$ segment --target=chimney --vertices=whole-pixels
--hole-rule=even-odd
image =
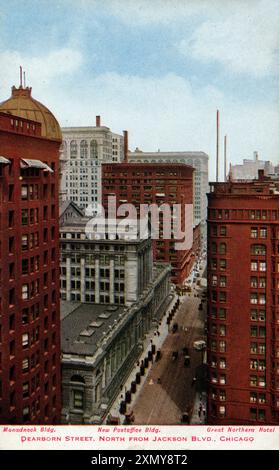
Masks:
[[[124,139],[124,162],[128,163],[128,131],[126,130],[123,131]]]
[[[96,127],[100,127],[101,125],[101,118],[99,114],[97,117],[96,115]]]
[[[254,151],[254,161],[258,161],[258,152],[256,151]]]

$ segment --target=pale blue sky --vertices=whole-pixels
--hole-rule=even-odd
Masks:
[[[128,128],[131,150],[138,146],[144,150],[202,150],[210,154],[212,170],[214,166],[215,140],[215,110],[219,107],[221,114],[221,131],[228,134],[229,154],[231,162],[240,162],[242,158],[252,157],[253,150],[258,150],[261,157],[279,163],[279,61],[279,2],[275,0],[152,0],[80,0],[0,0],[0,100],[10,95],[10,86],[18,82],[18,65],[23,65],[26,70],[28,85],[33,86],[33,96],[40,100],[52,110],[62,125],[94,125],[95,114],[101,114],[103,123],[118,132]]]

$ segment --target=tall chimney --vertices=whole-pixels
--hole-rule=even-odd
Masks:
[[[219,178],[219,124],[220,126],[219,117],[219,110],[217,110],[216,117],[216,182],[218,182]]]
[[[124,139],[124,162],[128,163],[128,131],[126,130],[123,131]]]
[[[101,118],[99,114],[97,117],[96,115],[96,127],[100,127],[101,125]]]
[[[225,135],[224,138],[224,180],[226,183],[227,177],[227,135]]]
[[[258,152],[256,151],[254,151],[254,161],[258,161]]]

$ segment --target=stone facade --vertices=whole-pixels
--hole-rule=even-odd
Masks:
[[[123,386],[127,377],[133,368],[142,350],[142,343],[150,328],[162,318],[171,299],[169,278],[170,274],[170,267],[165,264],[155,263],[152,279],[138,298],[130,307],[89,304],[76,304],[62,303],[62,314],[68,309],[62,321],[62,387],[63,399],[62,422],[72,424],[94,424],[101,423],[118,393]]]
[[[98,204],[101,204],[101,162],[119,162],[123,160],[123,136],[113,133],[107,126],[101,126],[100,117],[96,116],[96,127],[72,127],[62,128],[63,140],[60,153],[61,173],[61,179],[60,198],[62,201],[71,200],[80,207],[87,210],[89,215],[93,214],[97,210]]]

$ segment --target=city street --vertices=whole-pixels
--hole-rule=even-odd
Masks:
[[[198,310],[200,299],[192,293],[181,298],[181,305],[170,326],[170,331],[161,348],[162,356],[160,360],[154,362],[148,374],[144,384],[133,406],[133,410],[135,418],[135,424],[153,424],[164,425],[177,424],[181,423],[182,414],[186,412],[191,416],[192,407],[197,395],[203,388],[202,378],[203,370],[202,364],[203,358],[203,352],[194,350],[193,341],[204,338],[204,307],[203,311]],[[190,366],[185,366],[183,348],[188,347],[190,359]],[[172,327],[176,322],[178,325],[178,330],[173,334]],[[173,359],[173,352],[178,352],[178,357]]]

